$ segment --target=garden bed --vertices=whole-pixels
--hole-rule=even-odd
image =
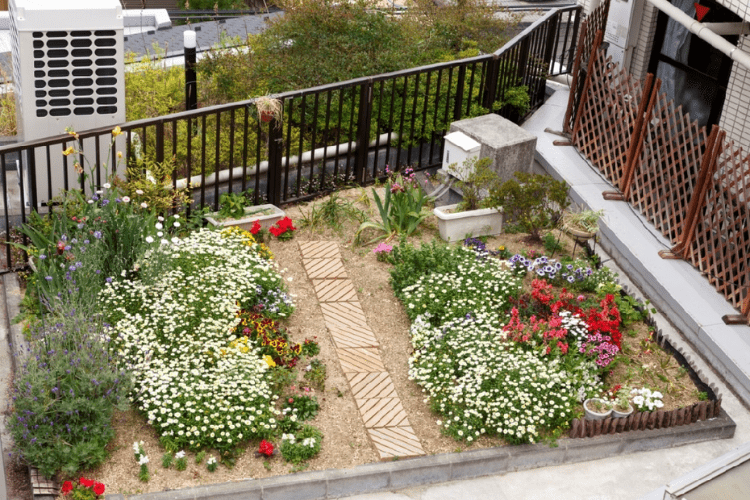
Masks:
[[[344,211],[330,210],[330,197],[311,205],[285,208],[298,226],[307,221],[306,227],[298,229],[292,242],[272,240],[269,245],[296,305],[296,311],[285,322],[290,341],[300,343],[307,339],[314,339],[321,345],[318,357],[328,367],[324,390],[310,390],[319,400],[321,407],[318,416],[311,422],[324,436],[320,454],[298,466],[286,463],[278,456],[268,459],[255,457],[256,443],[237,456],[233,468],[221,466],[213,474],[207,471],[204,463],[196,465],[191,452],[185,471],[162,468],[158,459],[164,451],[157,434],[142,415],[132,410],[116,413],[114,417],[115,438],[109,445],[110,458],[100,467],[82,473],[106,484],[109,492],[132,494],[176,489],[205,484],[275,476],[306,469],[313,471],[348,468],[377,461],[377,455],[369,442],[355,403],[349,392],[347,380],[338,363],[333,342],[327,333],[314,290],[304,271],[297,242],[309,240],[337,241],[341,252],[344,266],[354,285],[368,324],[379,341],[382,358],[411,424],[427,455],[448,453],[470,449],[493,448],[506,445],[505,441],[483,435],[471,441],[457,441],[444,433],[436,421],[443,418],[432,412],[420,387],[409,378],[409,358],[413,350],[409,333],[411,323],[401,302],[395,297],[390,282],[391,265],[378,261],[372,250],[375,245],[355,246],[352,241],[358,221],[342,220],[337,228],[335,213],[341,216]],[[695,388],[687,368],[681,368],[673,358],[659,349],[659,339],[646,323],[638,323],[631,333],[623,335],[624,350],[631,350],[634,367],[663,367],[673,389],[665,394],[663,411],[678,410],[700,403],[699,398],[714,398],[715,394]],[[524,234],[504,234],[486,241],[488,248],[502,248],[511,255],[520,252],[541,255],[545,248],[524,243]],[[372,214],[371,195],[366,191],[355,189],[336,195],[340,206],[355,206]],[[143,440],[143,448],[152,458],[149,482],[139,481],[137,463],[133,459],[132,443]],[[421,231],[409,238],[411,244],[437,240],[435,219],[431,217],[424,222]],[[654,379],[648,375],[652,370],[646,368],[644,377],[634,373],[631,385],[661,382],[661,376]],[[584,433],[574,419],[569,436],[579,436]],[[712,402],[712,409],[705,408],[707,417],[718,413],[720,406]],[[561,240],[568,250],[574,245],[562,235]],[[300,375],[293,386],[307,385]],[[689,419],[682,418],[682,422],[695,421],[691,410]],[[606,431],[618,430],[610,425]],[[643,426],[650,426],[647,418]],[[696,418],[703,413],[695,411]]]

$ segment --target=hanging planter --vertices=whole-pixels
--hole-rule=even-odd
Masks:
[[[283,105],[280,100],[269,96],[263,96],[255,99],[255,104],[258,114],[259,120],[266,123],[275,120],[281,122],[283,115]]]

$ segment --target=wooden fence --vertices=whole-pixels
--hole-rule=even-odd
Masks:
[[[681,258],[690,262],[742,315],[724,317],[725,322],[747,322],[750,311],[750,232],[748,225],[750,210],[750,155],[739,145],[728,139],[725,131],[716,126],[709,132],[660,91],[661,81],[650,74],[642,82],[631,76],[600,49],[601,30],[594,39],[586,72],[579,65],[577,75],[584,80],[580,96],[572,91],[569,101],[571,139],[573,144],[619,191],[604,196],[629,202],[672,243],[672,250],[660,252],[663,258]]]

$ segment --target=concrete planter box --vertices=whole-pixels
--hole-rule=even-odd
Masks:
[[[218,212],[205,217],[207,221],[214,226],[224,227],[237,226],[245,230],[250,230],[256,220],[258,221],[263,229],[268,229],[285,216],[285,212],[274,205],[270,204],[245,207],[245,217],[238,219],[225,219],[220,221],[216,219]]]
[[[448,206],[436,207],[433,212],[438,219],[438,226],[440,235],[443,240],[451,242],[461,240],[468,236],[474,237],[494,235],[502,233],[504,219],[504,215],[501,209],[483,209],[454,213],[450,212],[458,206],[456,205],[446,205]]]

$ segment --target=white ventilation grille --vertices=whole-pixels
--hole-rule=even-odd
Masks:
[[[9,7],[17,116],[19,136],[24,142],[62,135],[68,127],[78,131],[116,126],[125,122],[123,20],[122,8],[119,0],[78,0],[67,2],[56,0],[10,0]],[[61,154],[56,151],[49,151],[49,160],[52,164],[48,170],[48,156],[44,148],[38,148],[34,156],[37,203],[42,204],[65,188],[76,188],[79,183],[79,175],[74,171],[73,162],[69,161],[66,168]],[[93,152],[98,151],[109,152],[111,135],[105,134],[97,143],[93,138],[85,140],[83,146],[88,164],[96,163]],[[33,158],[27,157],[23,162],[31,162]]]
[[[116,30],[103,30],[87,31],[68,31],[33,32],[33,50],[36,117],[77,115],[81,116],[117,114],[118,107],[117,86],[120,75],[117,74]]]

